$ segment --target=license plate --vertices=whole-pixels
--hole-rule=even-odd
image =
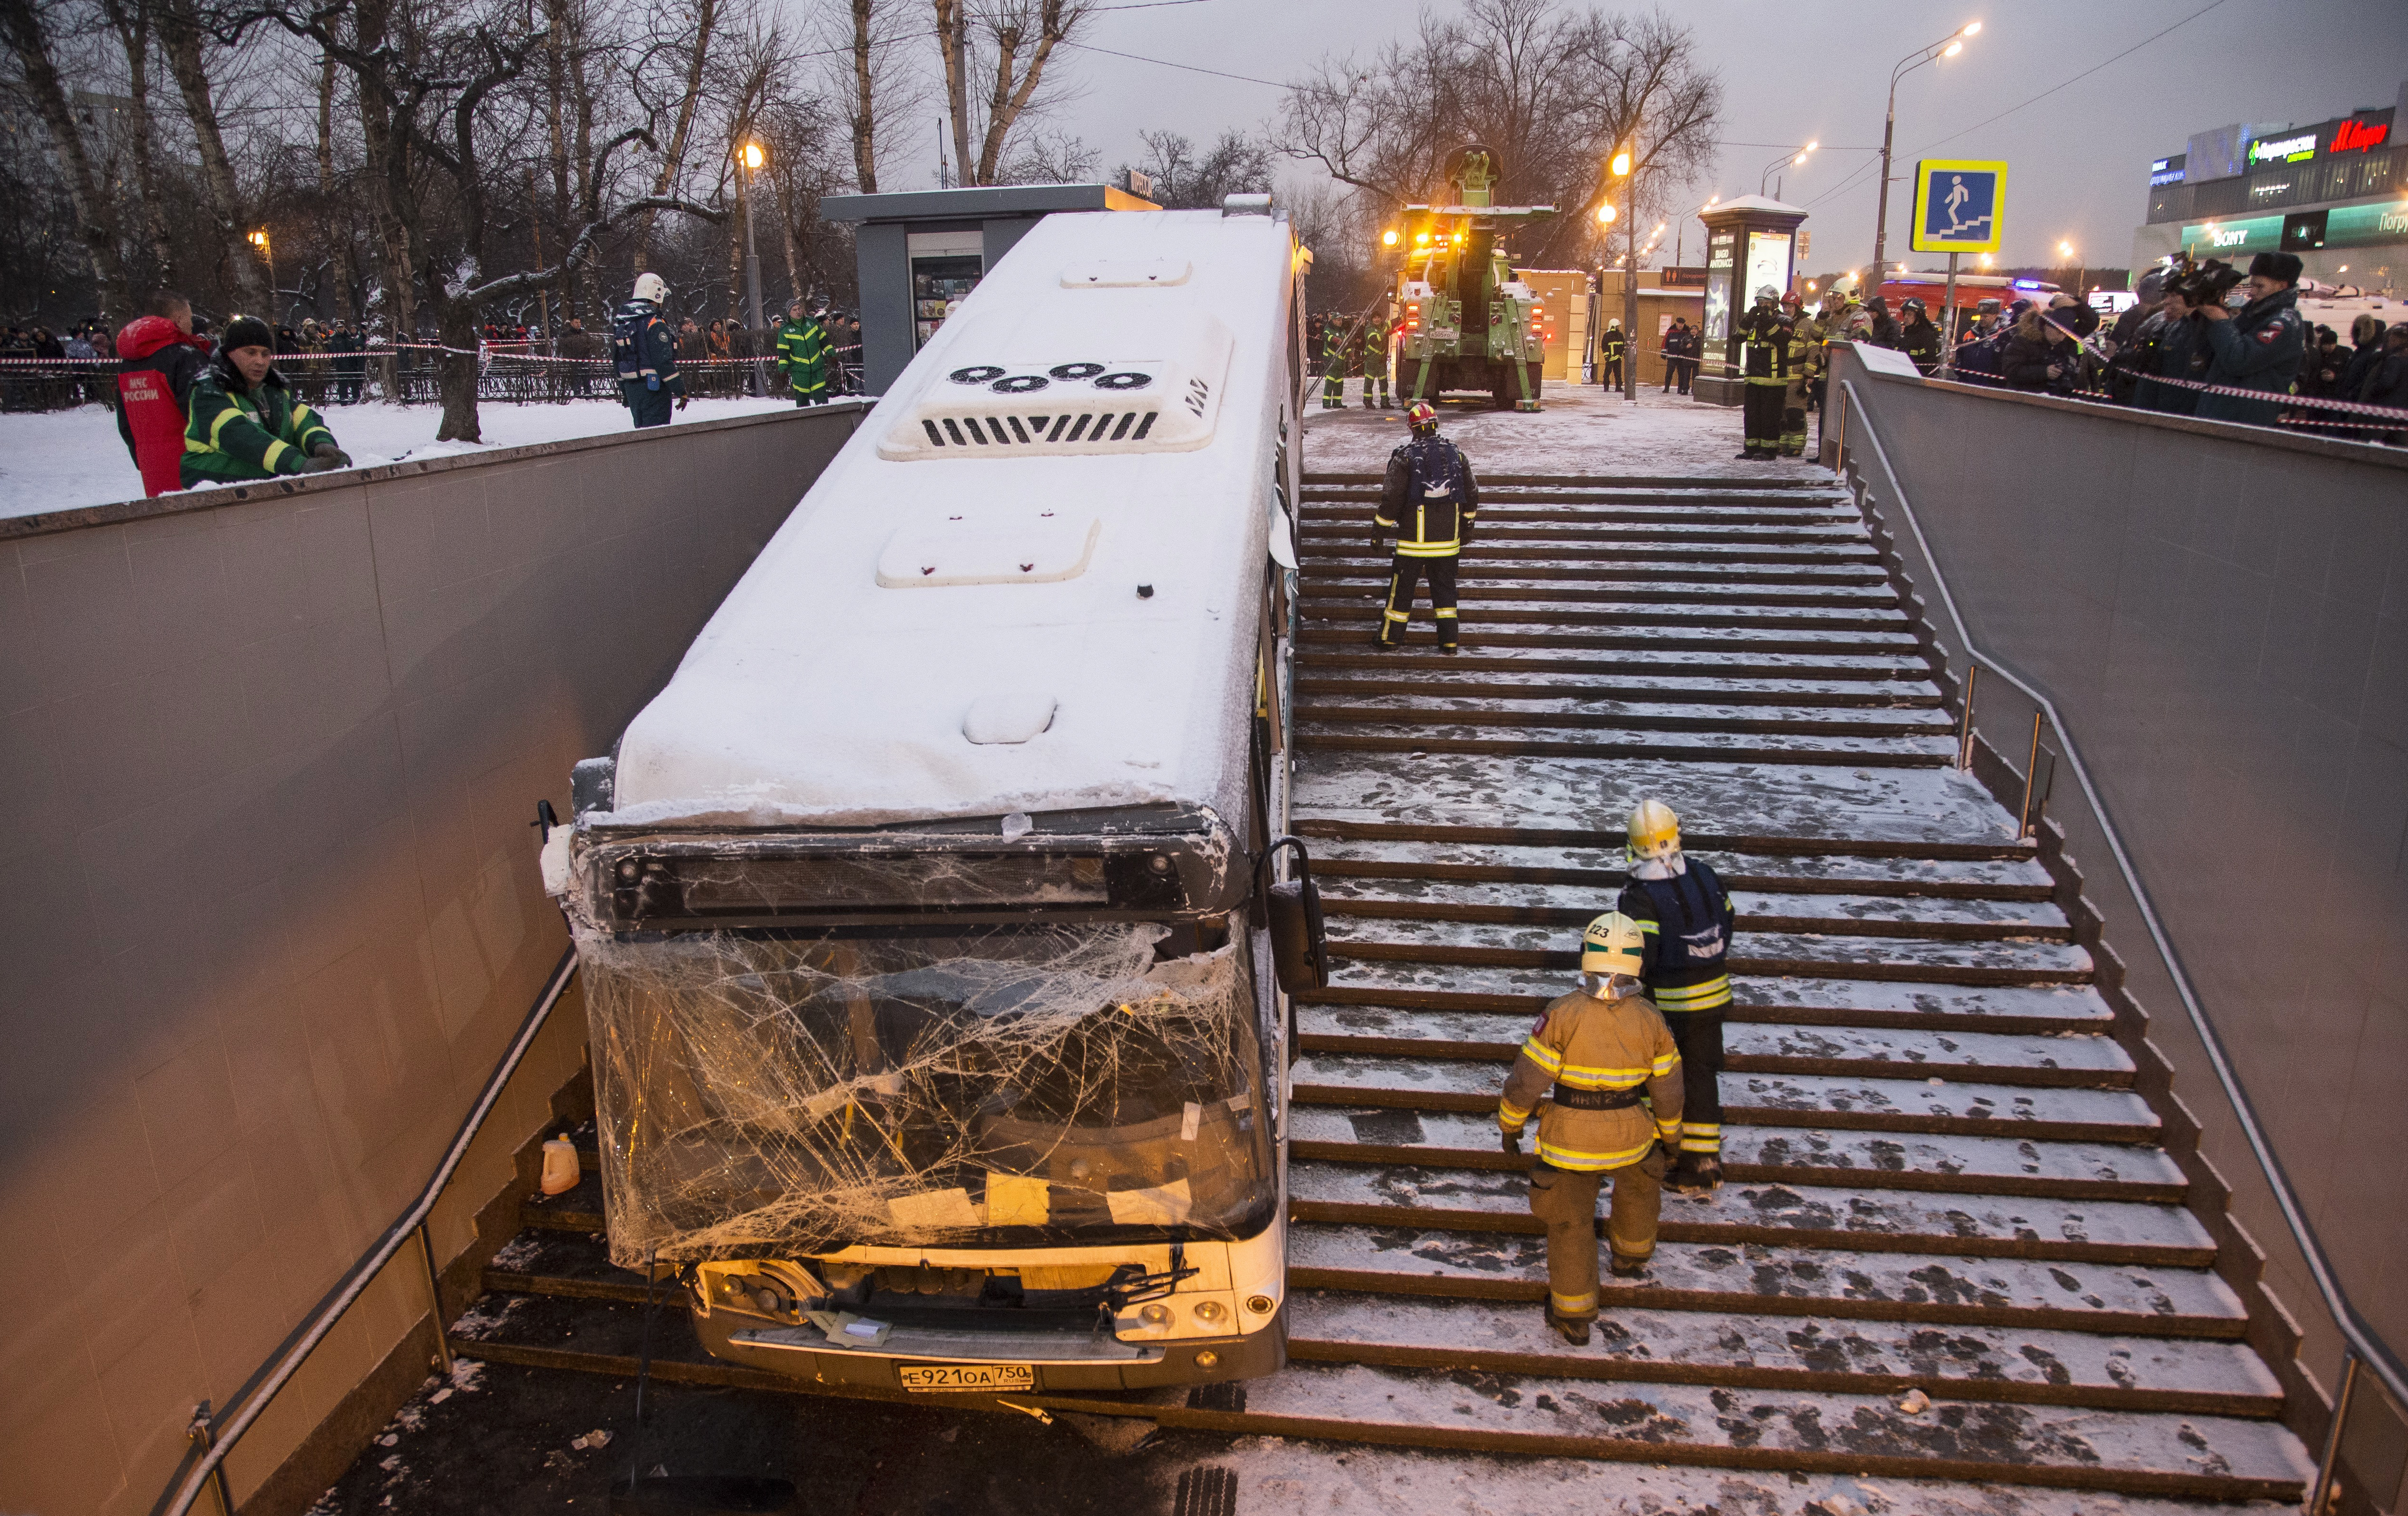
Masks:
[[[904,1390],[919,1392],[940,1391],[978,1393],[1035,1390],[1034,1366],[1024,1364],[971,1364],[964,1365],[898,1365],[899,1380]]]

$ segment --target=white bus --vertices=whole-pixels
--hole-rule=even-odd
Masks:
[[[1284,1362],[1284,1004],[1272,973],[1309,974],[1295,888],[1259,889],[1287,809],[1284,725],[1303,250],[1264,201],[1208,211],[1054,215],[1027,233],[931,338],[762,552],[609,757],[578,765],[574,820],[546,839],[546,877],[575,931],[589,1019],[612,1259],[681,1280],[703,1344],[719,1358],[824,1383],[942,1392],[1127,1389],[1266,1375]]]

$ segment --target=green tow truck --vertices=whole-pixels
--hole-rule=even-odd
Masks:
[[[1498,408],[1538,411],[1544,357],[1536,294],[1515,277],[1498,234],[1512,224],[1555,216],[1553,206],[1506,207],[1492,203],[1502,160],[1491,149],[1475,144],[1457,150],[1448,162],[1447,176],[1455,204],[1407,206],[1410,242],[1398,281],[1397,373],[1409,401],[1469,392],[1489,393]]]

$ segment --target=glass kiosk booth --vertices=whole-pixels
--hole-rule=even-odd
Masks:
[[[1797,228],[1808,215],[1802,208],[1760,195],[1744,195],[1700,213],[1708,237],[1700,367],[1692,390],[1699,402],[1733,407],[1741,406],[1744,388],[1738,370],[1739,345],[1733,332],[1734,321],[1749,307],[1755,289],[1768,285],[1784,293],[1793,286]]]
[[[864,390],[868,396],[880,396],[982,275],[1042,216],[1061,211],[1156,210],[1159,207],[1114,186],[1097,183],[986,187],[826,196],[820,205],[826,221],[855,223]]]

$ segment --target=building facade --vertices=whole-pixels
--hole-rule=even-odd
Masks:
[[[2192,135],[2184,150],[2151,162],[2144,223],[2136,229],[2131,264],[2135,276],[2179,250],[2244,264],[2258,252],[2280,250],[2300,255],[2306,276],[2323,282],[2385,292],[2408,283],[2408,145],[2401,142],[2401,125],[2408,122],[2408,81],[2392,106],[2356,110],[2312,124],[2236,123]]]

